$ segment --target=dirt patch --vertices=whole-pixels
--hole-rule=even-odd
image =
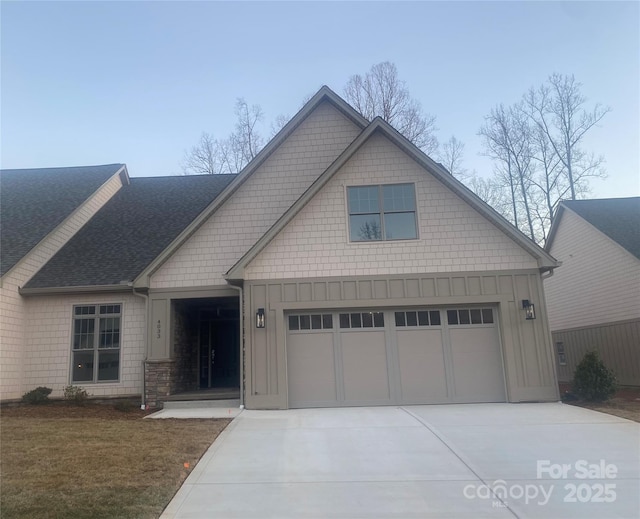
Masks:
[[[640,422],[640,387],[621,387],[611,399],[605,402],[589,402],[578,400],[565,400],[565,403],[582,407],[609,414],[638,422]],[[570,384],[564,383],[560,385],[560,394],[563,395],[570,391]]]

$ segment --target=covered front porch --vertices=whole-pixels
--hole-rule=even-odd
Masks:
[[[240,337],[240,303],[238,295],[217,297],[174,297],[163,300],[155,299],[151,301],[150,354],[145,363],[145,403],[150,407],[162,407],[165,402],[231,400],[240,399],[241,356]]]

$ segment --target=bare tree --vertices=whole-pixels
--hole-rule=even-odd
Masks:
[[[476,171],[473,171],[467,180],[466,185],[480,198],[508,220],[513,221],[513,216],[511,212],[511,198],[505,188],[504,184],[499,182],[499,177],[495,176],[488,178],[484,178],[479,176]]]
[[[526,110],[531,120],[546,137],[558,160],[562,163],[568,182],[571,200],[575,199],[588,177],[604,177],[603,158],[583,153],[580,146],[584,136],[588,131],[600,122],[611,109],[597,104],[591,109],[584,108],[587,99],[580,92],[581,84],[571,75],[552,74],[548,79],[547,83],[536,89],[531,88],[524,98]]]
[[[530,179],[532,183],[540,194],[544,201],[544,209],[536,208],[536,219],[540,222],[542,236],[545,241],[550,227],[556,204],[564,198],[569,188],[564,171],[562,162],[553,151],[551,144],[546,134],[536,125],[531,129],[532,143],[534,148],[533,159],[537,164],[537,174]]]
[[[281,114],[276,117],[276,118],[271,124],[271,131],[270,138],[272,138],[288,123],[291,118],[287,115]]]
[[[259,105],[252,105],[250,108],[243,98],[238,98],[236,102],[235,112],[237,117],[236,129],[231,138],[235,142],[243,162],[243,167],[254,158],[263,147],[264,142],[257,130],[256,126],[263,118],[263,113]]]
[[[509,185],[514,223],[518,228],[518,204],[522,205],[528,233],[531,238],[535,239],[533,221],[529,206],[531,178],[533,172],[532,167],[532,150],[530,129],[526,119],[517,107],[505,108],[502,104],[491,110],[490,115],[485,118],[485,122],[479,133],[484,139],[485,153],[499,163],[498,172]]]
[[[221,143],[208,133],[203,132],[198,143],[185,153],[182,165],[183,172],[186,174],[219,174],[224,172],[225,166],[221,152]]]
[[[238,173],[257,155],[264,145],[264,141],[257,129],[258,125],[263,119],[263,114],[260,106],[256,105],[249,106],[243,98],[237,98],[235,108],[237,119],[235,130],[226,139],[220,140],[205,132],[201,136],[200,141],[185,153],[182,163],[183,174],[209,174]]]
[[[521,102],[507,108],[501,105],[492,110],[480,132],[484,139],[485,154],[494,159],[495,173],[495,183],[509,189],[511,206],[508,212],[516,227],[521,227],[526,216],[526,230],[533,239],[542,244],[547,238],[555,209],[560,200],[568,198],[573,199],[588,192],[590,177],[604,177],[603,158],[584,152],[581,147],[583,136],[600,121],[609,110],[598,105],[588,112],[583,107],[586,101],[580,93],[580,85],[573,77],[554,74],[540,87],[530,89],[523,97]]]
[[[438,159],[447,170],[451,174],[459,180],[464,181],[467,177],[467,171],[462,164],[465,145],[462,141],[458,140],[455,136],[451,136],[449,140],[443,143],[438,155]]]
[[[357,74],[350,77],[344,90],[345,99],[360,113],[369,120],[379,116],[390,124],[414,144],[428,154],[436,152],[438,143],[435,133],[435,116],[423,113],[422,107],[418,101],[412,98],[404,82],[399,80],[396,67],[393,63],[383,62],[373,66],[364,76]]]

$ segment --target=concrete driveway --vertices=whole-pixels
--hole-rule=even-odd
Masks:
[[[291,410],[287,411],[243,411],[212,445],[163,514],[162,518],[440,518],[640,518],[640,424],[615,417],[558,403],[544,404],[487,404]]]

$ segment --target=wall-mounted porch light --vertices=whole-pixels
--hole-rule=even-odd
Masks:
[[[260,308],[257,310],[256,317],[256,328],[265,328],[265,312],[264,308]]]
[[[522,307],[525,311],[526,320],[532,320],[536,319],[535,309],[535,305],[531,302],[528,300],[522,300]]]

